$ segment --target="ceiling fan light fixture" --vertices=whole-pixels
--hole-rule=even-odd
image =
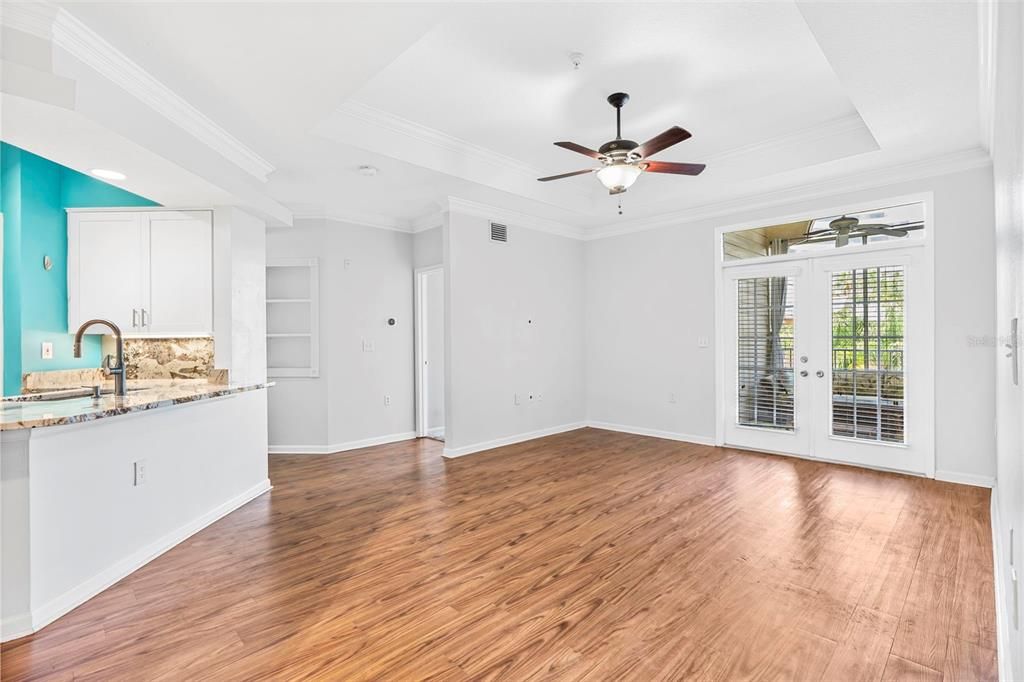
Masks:
[[[597,171],[597,176],[599,180],[608,190],[615,191],[623,191],[631,186],[636,180],[642,172],[642,168],[631,164],[622,163],[607,165]]]

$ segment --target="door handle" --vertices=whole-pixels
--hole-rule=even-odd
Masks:
[[[818,378],[820,378],[824,377],[825,374],[823,370],[819,370],[815,373]]]
[[[807,377],[808,375],[808,371],[806,370],[801,370],[800,372],[800,376],[803,377]]]
[[[145,327],[148,325],[147,318],[147,312],[145,308],[141,308],[141,316],[142,326]]]
[[[133,309],[133,313],[132,324],[133,328],[137,328],[139,326],[138,323],[138,309],[134,308]]]

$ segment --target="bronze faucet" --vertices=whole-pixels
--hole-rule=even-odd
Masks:
[[[103,367],[114,379],[114,395],[123,398],[126,394],[126,380],[123,351],[123,341],[120,328],[113,322],[101,319],[93,319],[83,323],[75,334],[73,354],[75,358],[81,358],[81,341],[86,329],[97,324],[107,326],[112,332],[115,338],[116,348],[115,362],[112,366],[104,359]]]

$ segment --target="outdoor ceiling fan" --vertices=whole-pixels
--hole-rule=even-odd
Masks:
[[[810,231],[805,234],[803,238],[789,243],[794,244],[809,243],[834,240],[837,248],[846,247],[851,237],[857,238],[876,235],[884,235],[897,238],[906,237],[910,230],[921,229],[917,223],[909,223],[901,225],[893,225],[873,223],[869,224],[861,224],[858,218],[846,215],[831,220],[828,228]]]
[[[614,93],[606,99],[616,110],[616,138],[600,146],[597,151],[572,142],[554,142],[557,146],[586,155],[602,163],[599,167],[539,178],[543,182],[596,172],[599,181],[614,195],[624,193],[643,172],[663,173],[696,176],[706,168],[704,164],[651,161],[649,157],[692,136],[689,132],[678,126],[672,127],[642,144],[621,137],[621,110],[630,97],[625,93]]]

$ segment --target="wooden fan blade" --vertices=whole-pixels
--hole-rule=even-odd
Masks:
[[[596,151],[575,143],[566,141],[554,142],[555,145],[599,160],[603,160],[605,156]]]
[[[543,182],[565,178],[594,172],[598,169],[585,169],[581,170],[547,177],[538,178],[538,180]]]
[[[706,168],[705,164],[680,163],[670,162],[650,161],[641,165],[647,172],[678,174],[689,175],[693,176],[698,175]]]
[[[653,138],[645,142],[631,152],[643,158],[649,157],[660,151],[685,140],[691,137],[691,133],[676,125]]]
[[[888,226],[880,225],[864,225],[857,228],[858,231],[868,235],[883,235],[899,237],[903,237],[907,236],[908,232],[902,229],[892,228]]]

